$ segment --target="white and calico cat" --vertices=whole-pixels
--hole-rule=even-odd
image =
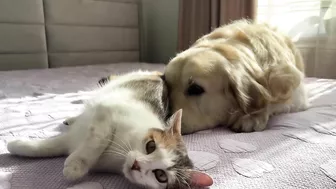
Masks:
[[[165,119],[166,113],[165,100],[167,91],[165,85],[160,76],[151,72],[140,71],[130,73],[117,77],[98,90],[92,99],[88,100],[82,113],[76,117],[68,119],[69,130],[61,135],[48,139],[27,141],[17,140],[10,142],[7,147],[11,154],[30,157],[48,157],[64,155],[70,155],[65,159],[63,174],[67,179],[72,180],[81,178],[91,170],[107,171],[122,174],[131,182],[150,188],[165,189],[189,188],[193,186],[201,187],[212,185],[212,178],[204,173],[194,170],[181,135],[181,122],[182,110],[177,111],[166,123]]]

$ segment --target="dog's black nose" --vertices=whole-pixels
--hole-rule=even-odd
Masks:
[[[104,77],[102,78],[98,81],[98,82],[100,86],[102,86],[108,83],[109,82],[109,78],[108,77]]]

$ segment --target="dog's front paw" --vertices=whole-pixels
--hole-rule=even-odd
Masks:
[[[66,178],[68,180],[76,180],[81,178],[88,173],[89,169],[86,163],[85,164],[85,160],[78,158],[79,159],[74,159],[70,157],[72,159],[67,158],[64,165],[63,174]]]
[[[254,116],[248,116],[240,118],[238,121],[231,126],[231,130],[235,131],[236,132],[247,132],[262,131],[266,128],[269,117],[268,115],[256,115]]]

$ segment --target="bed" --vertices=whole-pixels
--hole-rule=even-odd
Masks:
[[[210,189],[236,189],[287,188],[324,189],[335,188],[336,184],[336,81],[332,80],[312,78],[307,78],[305,82],[309,90],[309,98],[312,103],[311,109],[303,112],[280,115],[272,118],[269,123],[268,129],[262,132],[246,133],[234,133],[224,128],[217,128],[183,136],[188,147],[190,156],[194,162],[197,169],[202,170],[210,174],[214,180],[214,184]],[[79,112],[85,99],[90,97],[90,91],[97,87],[97,81],[102,76],[110,74],[119,74],[138,69],[163,71],[164,64],[132,63],[69,67],[49,69],[1,72],[0,79],[0,93],[0,189],[118,189],[137,188],[120,176],[103,173],[93,173],[76,182],[69,182],[64,179],[62,172],[64,157],[41,159],[30,159],[11,156],[6,149],[6,143],[14,138],[37,139],[54,136],[68,128],[61,123],[66,117],[74,115]]]

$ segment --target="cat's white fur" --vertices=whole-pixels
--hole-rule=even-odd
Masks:
[[[68,132],[54,138],[44,140],[28,141],[16,140],[9,143],[8,148],[9,152],[13,154],[32,157],[44,157],[64,155],[69,155],[66,160],[64,166],[63,173],[66,178],[72,180],[83,177],[92,168],[112,172],[123,173],[130,181],[153,188],[165,188],[167,183],[159,183],[156,179],[154,173],[150,170],[157,169],[164,169],[172,165],[175,155],[164,148],[159,148],[153,153],[147,156],[145,146],[142,141],[150,128],[157,128],[163,130],[167,129],[165,125],[151,109],[142,102],[135,98],[137,90],[119,87],[120,84],[139,76],[139,74],[148,75],[150,72],[137,72],[120,76],[115,82],[110,82],[104,87],[98,90],[96,96],[87,102],[83,112],[75,119],[71,119],[72,124],[69,128]],[[130,171],[136,158],[143,171]],[[181,117],[182,111],[178,111],[173,117],[178,121]],[[168,170],[167,173],[168,179],[173,179]]]

